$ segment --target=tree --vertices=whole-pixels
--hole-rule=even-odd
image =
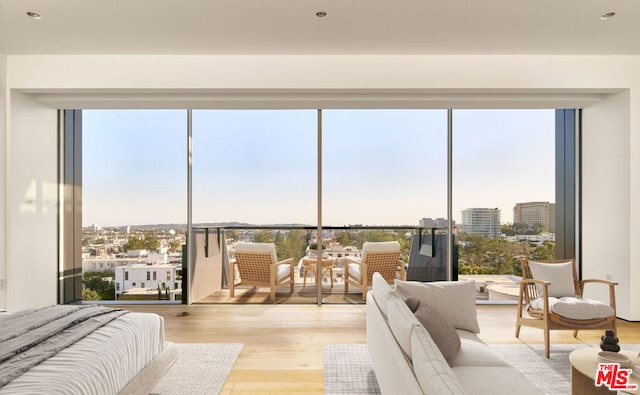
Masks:
[[[82,292],[82,300],[89,301],[94,301],[101,300],[100,296],[96,291],[86,288],[83,287]]]
[[[270,231],[266,230],[262,230],[257,232],[254,236],[254,242],[259,243],[270,243],[274,241],[273,235]]]
[[[546,231],[547,230],[545,226],[545,225],[538,223],[531,225],[531,232],[534,234],[538,235]]]
[[[143,240],[137,237],[130,237],[126,244],[123,246],[125,252],[131,250],[140,250],[145,249],[145,245]]]
[[[144,243],[145,248],[149,251],[155,251],[158,249],[159,243],[158,239],[152,234],[149,233],[145,235],[143,243]]]
[[[113,282],[105,279],[106,278],[113,278],[114,273],[109,269],[99,272],[84,271],[83,275],[83,290],[86,289],[96,292],[101,298],[97,300],[115,300],[115,286]],[[84,299],[84,295],[82,300],[95,300],[93,299]]]
[[[552,241],[546,240],[540,245],[535,248],[531,256],[533,259],[546,260],[551,260],[556,259],[556,243]]]
[[[349,232],[345,231],[343,231],[340,235],[337,240],[338,243],[343,246],[347,246],[351,245],[352,242],[351,241]]]
[[[127,242],[124,247],[124,251],[135,250],[141,250],[156,251],[159,245],[158,239],[151,233],[146,233],[143,238],[137,237],[131,237]]]
[[[518,259],[512,254],[509,242],[502,238],[489,239],[483,235],[475,234],[461,234],[459,237],[459,274],[513,274],[518,272],[519,264]]]
[[[231,241],[232,240],[237,241],[239,238],[238,232],[235,230],[230,230],[225,231],[225,236],[227,241]]]
[[[171,241],[170,243],[169,241],[168,250],[171,252],[181,252],[182,243],[178,241]]]

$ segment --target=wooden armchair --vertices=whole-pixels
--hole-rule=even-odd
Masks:
[[[246,243],[240,242],[235,245],[235,259],[230,261],[230,296],[235,297],[235,287],[242,285],[270,287],[270,301],[275,301],[275,292],[277,288],[289,285],[292,293],[294,289],[294,260],[291,258],[278,262],[276,256],[275,244],[271,243]],[[239,282],[236,283],[236,269],[239,276]]]
[[[368,289],[372,282],[372,276],[377,271],[390,284],[392,285],[399,271],[400,279],[404,280],[406,276],[404,262],[400,261],[400,244],[396,241],[390,242],[365,242],[363,245],[361,260],[351,257],[345,257],[345,292],[348,292],[349,284],[362,289],[362,294],[363,300],[365,300]]]
[[[550,347],[549,330],[573,330],[573,335],[577,338],[578,330],[589,329],[604,329],[616,332],[615,282],[593,279],[578,281],[576,263],[574,259],[538,261],[522,259],[521,263],[523,276],[520,286],[515,335],[519,336],[521,326],[530,326],[544,330],[545,355],[548,359],[550,355]],[[609,286],[609,304],[581,297],[586,283],[600,283]],[[530,318],[523,317],[523,305],[525,306]]]

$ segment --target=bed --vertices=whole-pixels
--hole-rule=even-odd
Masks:
[[[38,393],[61,394],[124,394],[149,393],[175,360],[177,356],[176,348],[173,344],[165,342],[163,318],[157,314],[128,312],[120,309],[109,309],[97,306],[81,306],[81,312],[68,305],[60,306],[50,306],[12,314],[4,313],[0,315],[0,388],[0,394],[31,394]],[[53,321],[45,323],[41,319],[31,315],[31,311],[48,309],[49,315],[68,316],[68,311],[78,314],[88,314],[89,308],[101,317],[89,317],[90,324],[85,326],[96,326],[87,334],[77,334],[70,345],[66,346],[67,341],[60,338],[77,329],[68,327],[68,321],[58,325]],[[55,354],[28,368],[19,366],[22,360],[44,357],[32,355],[44,353],[21,345],[35,343],[33,337],[46,340],[38,341],[39,349],[55,350]],[[16,342],[17,336],[6,332],[16,328],[32,338]],[[66,327],[56,334],[45,333],[43,328],[53,326]],[[18,324],[18,314],[23,314],[22,321]],[[26,318],[36,323],[24,324]],[[61,343],[65,343],[63,349],[56,351]],[[94,323],[99,320],[107,321],[100,324]],[[27,331],[25,325],[33,325]],[[103,318],[108,314],[114,317]],[[74,321],[74,317],[65,320]]]

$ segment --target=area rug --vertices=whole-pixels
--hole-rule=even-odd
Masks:
[[[571,394],[569,353],[579,348],[590,347],[584,344],[551,344],[550,358],[544,358],[544,345],[538,344],[491,344],[490,346],[533,383],[537,385],[545,394]],[[324,348],[325,394],[380,394],[374,372],[370,362],[367,346],[362,344],[326,344]],[[640,344],[622,345],[624,349],[640,352]]]
[[[599,347],[596,345],[574,344],[551,344],[550,349],[550,358],[544,358],[544,344],[491,344],[490,346],[494,349],[503,357],[515,368],[519,370],[525,377],[535,384],[546,394],[571,394],[571,388],[570,380],[571,372],[571,366],[569,360],[569,354],[576,349],[587,347]],[[636,344],[630,345],[626,344],[620,346],[626,350],[640,351],[640,345]]]
[[[243,347],[243,344],[229,343],[182,343],[177,345],[179,353],[177,360],[168,372],[156,386],[150,395],[208,395],[220,393]]]
[[[360,344],[324,344],[324,380],[325,394],[332,395],[380,394],[381,394],[371,363],[366,345]]]

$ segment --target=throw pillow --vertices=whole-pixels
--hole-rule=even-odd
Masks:
[[[396,290],[406,298],[414,297],[427,303],[446,317],[453,326],[457,329],[461,329],[476,333],[480,332],[477,316],[475,301],[476,293],[475,281],[474,280],[445,282],[446,281],[424,283],[416,281],[407,281],[395,280]]]
[[[452,363],[461,346],[461,341],[459,336],[454,327],[446,317],[436,309],[435,309],[426,302],[422,302],[416,298],[412,297],[405,301],[418,320],[427,330],[449,365]]]
[[[573,263],[570,261],[563,263],[554,263],[554,264],[532,261],[528,261],[531,272],[534,279],[542,280],[550,282],[548,290],[549,294],[548,297],[554,297],[575,296],[575,290],[573,272]],[[542,296],[542,286],[537,285],[539,296]]]

